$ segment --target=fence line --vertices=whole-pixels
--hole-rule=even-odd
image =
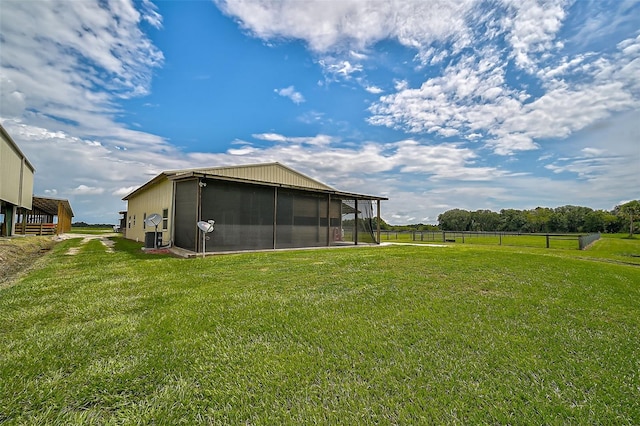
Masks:
[[[381,241],[401,240],[436,242],[460,242],[465,243],[465,239],[467,240],[483,238],[491,242],[493,237],[498,245],[528,245],[522,244],[523,240],[517,243],[510,237],[538,237],[546,248],[551,248],[551,242],[564,240],[575,241],[578,249],[583,250],[600,238],[600,234],[562,234],[540,233],[496,232],[468,231],[397,231],[381,230]]]
[[[596,241],[600,239],[600,233],[594,233],[596,234],[591,234],[579,237],[579,248],[580,250],[584,250],[590,245]]]

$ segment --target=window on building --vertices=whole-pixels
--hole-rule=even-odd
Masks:
[[[163,219],[162,224],[163,230],[167,230],[168,228],[168,209],[163,209],[163,211],[162,215]]]
[[[143,229],[146,229],[146,220],[147,216],[146,211],[143,216]]]
[[[131,215],[129,215],[128,222],[128,227],[130,230],[131,226],[131,219],[132,221]]]
[[[136,215],[134,215],[133,218],[133,225],[135,228],[136,224]]]

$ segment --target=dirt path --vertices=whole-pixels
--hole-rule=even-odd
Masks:
[[[113,248],[114,244],[113,240],[107,238],[113,236],[117,234],[103,234],[99,235],[85,234],[63,234],[53,238],[57,241],[61,241],[69,239],[73,239],[82,238],[81,246],[92,240],[99,240],[106,249],[106,253],[112,253],[114,252]],[[66,254],[69,255],[75,255],[79,253],[81,247],[73,247],[68,250]]]

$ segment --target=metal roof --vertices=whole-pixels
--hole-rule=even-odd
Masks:
[[[38,209],[44,212],[53,216],[58,216],[58,208],[59,204],[62,204],[67,212],[68,212],[70,217],[73,217],[74,215],[68,200],[64,199],[51,198],[39,197],[34,196],[32,203],[32,210]]]
[[[273,163],[251,164],[247,165],[173,170],[163,172],[123,198],[126,200],[165,179],[176,180],[197,177],[264,185],[281,187],[332,194],[345,197],[361,199],[385,200],[389,198],[360,194],[350,193],[337,190],[321,182],[307,176],[278,162]]]

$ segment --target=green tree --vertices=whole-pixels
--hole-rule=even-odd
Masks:
[[[596,210],[586,214],[584,220],[583,231],[588,232],[606,232],[606,220],[608,213],[604,211],[600,210]]]
[[[383,230],[388,230],[392,227],[382,218],[380,218],[380,229]],[[374,227],[374,229],[377,229],[377,217],[375,217],[372,219],[372,223]]]
[[[567,225],[567,221],[565,215],[561,212],[554,211],[551,215],[548,222],[548,230],[551,232],[567,232],[568,228]]]
[[[634,200],[618,206],[614,210],[620,216],[628,220],[629,226],[629,235],[633,237],[634,231],[634,222],[636,219],[640,219],[640,200]]]
[[[500,216],[498,213],[488,210],[478,210],[471,213],[471,219],[470,230],[475,231],[495,231],[499,229],[500,223]]]
[[[529,232],[548,232],[550,219],[553,213],[553,210],[549,208],[538,207],[535,209],[524,212],[527,219],[527,223],[526,227]]]
[[[527,224],[527,220],[526,216],[524,212],[520,210],[508,209],[504,209],[500,211],[501,223],[500,230],[510,232],[522,232]]]
[[[465,231],[469,230],[471,223],[471,214],[469,211],[458,209],[452,209],[454,210],[449,210],[443,213],[438,216],[438,221],[440,229],[448,231]]]
[[[564,218],[566,225],[566,232],[582,232],[584,226],[585,220],[585,216],[589,213],[593,211],[591,208],[578,206],[566,205],[555,209],[555,212],[561,214]]]

